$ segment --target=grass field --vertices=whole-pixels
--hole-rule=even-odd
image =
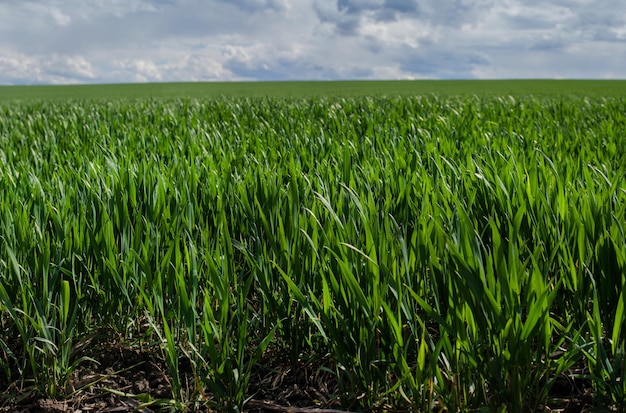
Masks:
[[[489,80],[479,81],[474,80],[426,81],[419,81],[340,81],[312,82],[265,82],[165,83],[107,85],[35,86],[0,86],[0,102],[9,102],[34,100],[101,99],[196,98],[200,99],[220,97],[265,97],[296,98],[319,97],[406,96],[436,95],[441,96],[512,96],[563,97],[567,96],[588,97],[626,97],[626,80]]]
[[[623,411],[626,407],[624,311],[626,298],[626,99],[612,82],[485,82],[473,91],[468,82],[422,83],[418,94],[403,83],[339,83],[313,84],[243,84],[1,88],[0,119],[0,409],[114,408],[190,411],[284,411],[290,405],[354,411],[535,411],[600,407]],[[346,95],[330,96],[338,84]],[[610,83],[612,94],[598,92]]]

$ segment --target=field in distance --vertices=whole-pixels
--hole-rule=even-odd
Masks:
[[[72,85],[0,86],[0,103],[19,101],[76,99],[80,100],[103,99],[141,99],[152,98],[161,99],[184,98],[241,97],[319,97],[400,96],[432,95],[445,96],[503,96],[572,97],[619,97],[626,96],[626,80],[400,80],[396,81],[292,81],[270,82],[209,82],[165,83],[86,85]]]

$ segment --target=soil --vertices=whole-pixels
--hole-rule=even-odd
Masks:
[[[68,385],[62,392],[68,396],[59,400],[40,397],[28,388],[18,389],[16,383],[7,383],[5,376],[0,374],[0,413],[14,412],[21,413],[112,412],[141,412],[166,411],[176,407],[165,360],[158,350],[145,348],[141,349],[117,344],[108,344],[91,350],[88,355],[99,363],[84,362],[74,370]],[[316,413],[346,412],[346,409],[333,408],[339,400],[329,395],[336,393],[336,384],[330,373],[321,372],[317,369],[304,367],[294,370],[278,365],[268,367],[266,363],[263,369],[252,375],[248,391],[255,396],[246,403],[246,412],[255,413],[267,412]],[[187,384],[186,388],[192,389],[191,366],[187,359],[181,358],[178,363],[182,382]],[[219,411],[214,408],[200,405],[189,410],[204,412]],[[147,405],[140,400],[153,400],[155,404]]]
[[[7,383],[4,375],[0,375],[0,413],[16,412],[21,413],[113,412],[132,412],[147,413],[155,411],[166,411],[174,407],[171,382],[167,374],[167,368],[163,357],[158,351],[114,344],[94,348],[90,353],[99,363],[85,363],[76,368],[64,393],[70,395],[61,400],[42,398],[25,390],[18,391],[15,384]],[[271,412],[298,413],[334,413],[350,411],[350,407],[341,407],[336,383],[332,374],[316,366],[304,366],[294,370],[269,359],[262,369],[252,375],[249,386],[249,394],[253,395],[246,405],[246,412],[254,413]],[[546,412],[576,413],[590,411],[593,400],[590,383],[564,376],[558,379],[550,394],[551,405],[544,408]],[[179,365],[183,383],[192,383],[190,363],[181,358]],[[189,409],[193,411],[208,412],[220,410],[205,404]],[[150,399],[159,402],[149,405],[143,404],[137,395],[149,395]]]

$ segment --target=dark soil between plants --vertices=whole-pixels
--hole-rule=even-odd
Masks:
[[[165,411],[176,409],[171,384],[164,358],[157,350],[146,348],[142,349],[111,344],[87,352],[97,363],[84,363],[74,370],[67,386],[62,392],[67,397],[56,399],[42,397],[26,383],[9,383],[4,375],[0,375],[0,413],[12,412],[27,413],[104,412],[140,412]],[[292,412],[330,413],[349,410],[337,407],[339,400],[331,395],[336,393],[336,384],[329,372],[320,372],[313,368],[291,369],[280,365],[270,366],[266,365],[252,376],[249,385],[249,394],[254,395],[247,403],[244,411],[254,413],[275,411]],[[190,363],[182,357],[179,361],[179,371],[184,387],[191,393],[194,387]],[[197,406],[186,406],[191,411],[210,412],[224,410],[211,405],[210,395],[206,395],[208,403],[199,402]]]
[[[8,383],[4,374],[0,376],[0,413],[56,413],[79,412],[136,412],[145,413],[171,410],[177,407],[173,401],[172,388],[164,359],[158,351],[112,344],[89,351],[99,363],[84,363],[73,372],[67,387],[63,392],[67,397],[58,400],[42,397],[24,384],[24,388],[18,388],[19,383]],[[267,364],[251,377],[248,394],[252,396],[243,410],[250,413],[274,412],[295,413],[329,413],[362,411],[355,406],[341,407],[337,384],[332,374],[316,366],[304,366],[296,369],[281,365],[272,360],[266,360]],[[592,411],[593,396],[590,382],[564,375],[557,380],[551,391],[549,405],[544,408],[545,412],[579,413]],[[190,393],[194,389],[190,363],[181,357],[179,363],[181,380]],[[227,405],[222,409],[211,404],[209,394],[205,403],[200,402],[197,406],[186,406],[190,411],[209,412],[227,410]],[[142,403],[150,399],[152,404]],[[394,411],[380,408],[379,411]]]

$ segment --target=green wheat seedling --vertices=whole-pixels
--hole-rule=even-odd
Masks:
[[[228,98],[163,100],[34,102],[0,106],[0,386],[7,400],[75,396],[71,382],[84,364],[97,369],[98,354],[89,353],[88,339],[155,353],[173,393],[162,409],[211,409],[241,411],[270,383],[282,383],[286,371],[313,387],[316,376],[329,378],[310,402],[353,410],[469,411],[474,410],[536,411],[564,403],[553,393],[553,384],[573,376],[592,388],[595,404],[623,408],[626,181],[624,145],[626,102],[621,98],[401,97],[345,98]],[[141,395],[151,407],[159,407],[152,395]]]

